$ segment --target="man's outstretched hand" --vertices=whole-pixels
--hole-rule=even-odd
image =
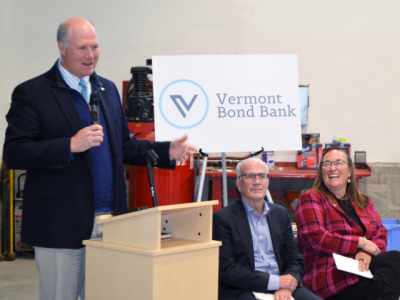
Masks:
[[[188,138],[188,134],[186,134],[180,138],[178,138],[171,142],[169,152],[169,156],[173,159],[179,162],[183,162],[189,159],[190,155],[198,152],[198,148],[197,147],[186,142]]]

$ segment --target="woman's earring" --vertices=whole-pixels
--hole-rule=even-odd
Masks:
[[[351,179],[350,176],[347,180],[348,183],[351,183]]]

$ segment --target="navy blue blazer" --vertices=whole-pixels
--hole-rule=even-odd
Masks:
[[[18,86],[13,90],[11,107],[6,117],[8,122],[3,152],[3,159],[9,168],[27,170],[24,192],[23,206],[22,241],[33,246],[56,248],[81,248],[83,240],[90,238],[94,220],[93,176],[89,151],[74,154],[74,158],[70,161],[70,140],[83,126],[76,107],[70,94],[70,90],[55,65],[49,71]],[[134,165],[146,165],[145,154],[150,149],[156,150],[160,158],[159,167],[174,169],[169,157],[169,142],[155,143],[130,138],[128,125],[121,104],[119,94],[115,85],[110,81],[94,74],[90,78],[105,89],[98,92],[108,130],[114,168],[115,184],[115,211],[127,209],[126,187],[122,163]]]
[[[231,300],[236,299],[244,292],[259,292],[266,293],[269,280],[269,274],[255,270],[254,255],[253,245],[250,227],[245,209],[241,198],[228,206],[214,213],[213,218],[213,240],[223,241],[220,248],[219,269],[219,300]],[[272,242],[278,265],[281,275],[291,274],[300,284],[304,271],[304,262],[302,256],[298,251],[294,238],[290,218],[285,208],[274,204],[268,203],[271,212],[267,215],[267,220],[270,230]]]

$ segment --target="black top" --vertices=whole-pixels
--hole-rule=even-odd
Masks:
[[[350,200],[343,200],[337,199],[335,196],[335,198],[337,202],[341,208],[345,213],[348,216],[356,223],[360,226],[363,232],[363,235],[365,235],[366,229],[359,217],[356,213],[354,208]]]

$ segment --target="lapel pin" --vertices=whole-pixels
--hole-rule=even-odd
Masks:
[[[105,88],[103,87],[100,88],[102,89],[100,90],[105,91]]]

